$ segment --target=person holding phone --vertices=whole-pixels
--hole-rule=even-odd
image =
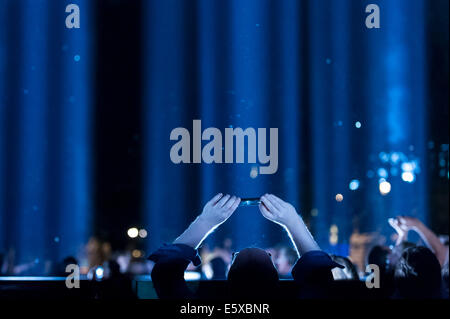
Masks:
[[[201,262],[197,250],[205,238],[228,219],[240,205],[241,199],[236,196],[216,194],[204,207],[202,212],[172,244],[165,245],[150,255],[149,259],[155,262],[151,275],[156,292],[160,298],[186,299],[195,298],[195,294],[189,289],[184,279],[184,272],[190,262],[198,266]],[[259,200],[259,208],[262,215],[269,220],[282,226],[287,232],[300,258],[292,269],[292,276],[301,288],[299,297],[326,297],[327,285],[333,281],[331,269],[342,266],[334,262],[329,255],[322,251],[317,244],[298,213],[292,205],[271,194],[264,194]],[[279,276],[270,256],[264,249],[251,247],[242,250],[234,255],[227,279],[231,298],[276,298]]]

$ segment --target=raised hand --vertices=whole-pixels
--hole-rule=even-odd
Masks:
[[[423,222],[418,219],[414,217],[406,216],[399,216],[395,218],[400,228],[406,231],[406,232],[410,230],[417,232],[421,238],[430,249],[434,252],[442,267],[447,262],[448,254],[448,246],[444,245],[440,240],[438,236],[426,226]]]
[[[408,231],[409,231],[408,227],[407,227],[400,222],[399,218],[390,218],[389,217],[388,222],[390,225],[396,232],[398,236],[396,242],[396,246],[400,245],[402,242],[407,240]]]
[[[240,201],[239,197],[227,195],[223,196],[221,193],[213,197],[204,207],[202,212],[191,224],[174,242],[174,244],[184,244],[192,247],[197,248],[208,235],[217,227],[228,219],[233,213],[239,205]]]
[[[233,213],[239,205],[241,200],[239,197],[227,195],[224,196],[220,193],[216,195],[204,206],[203,211],[200,217],[202,219],[213,226],[219,225],[227,220]]]
[[[415,230],[420,226],[421,222],[417,218],[406,216],[399,216],[395,219],[398,221],[399,226],[403,229],[407,231],[410,230]]]
[[[259,206],[260,211],[264,217],[284,227],[287,231],[296,249],[299,257],[309,251],[316,250],[320,250],[320,249],[307,228],[299,214],[297,214],[296,209],[290,204],[271,194],[266,194],[261,197],[261,203]]]
[[[397,218],[390,218],[389,217],[388,222],[392,228],[396,231],[399,236],[404,236],[405,233],[408,232],[409,229],[400,223],[399,219]]]
[[[287,227],[296,221],[299,217],[294,207],[290,204],[282,200],[276,196],[271,194],[266,194],[261,197],[261,203],[259,206],[261,212],[264,217],[272,221],[285,227]]]

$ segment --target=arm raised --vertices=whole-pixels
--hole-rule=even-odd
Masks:
[[[261,212],[264,217],[280,225],[286,229],[299,255],[300,256],[310,251],[317,250],[321,250],[313,238],[303,221],[303,220],[292,205],[271,194],[266,194],[261,197],[261,203],[259,206]]]
[[[217,194],[205,205],[202,212],[191,224],[174,242],[174,244],[184,244],[196,249],[200,246],[203,241],[208,235],[229,218],[240,204],[240,198],[235,196]]]

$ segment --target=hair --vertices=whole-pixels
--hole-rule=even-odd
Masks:
[[[389,253],[389,248],[378,245],[375,245],[370,251],[368,255],[368,264],[374,264],[379,266],[382,271],[386,270],[387,266],[387,257]]]
[[[4,258],[4,254],[2,253],[0,253],[0,276],[3,275],[3,271],[4,259],[7,259],[5,258]]]
[[[78,264],[78,262],[76,258],[72,256],[68,256],[63,259],[63,263],[64,267],[71,264]]]
[[[401,257],[396,266],[394,280],[395,278],[396,291],[399,297],[411,299],[420,299],[439,298],[441,295],[441,268],[438,260],[431,250],[422,246],[418,246],[416,247],[411,247],[404,250]]]
[[[211,267],[213,272],[213,277],[210,279],[217,280],[221,280],[226,279],[227,265],[224,260],[220,257],[214,257],[210,262]]]
[[[442,280],[443,288],[445,295],[446,298],[449,298],[449,266],[448,261],[442,268],[441,274],[442,276]]]
[[[269,255],[263,250],[259,248],[246,248],[236,254],[228,274],[228,280],[230,291],[232,297],[258,299],[265,298],[269,299],[275,297],[276,291],[278,287],[278,273]]]
[[[113,276],[121,273],[120,271],[120,267],[119,263],[115,260],[110,260],[108,261],[108,265],[111,275]]]
[[[405,241],[402,242],[398,245],[400,248],[402,252],[409,248],[414,247],[416,247],[416,244],[411,242]]]

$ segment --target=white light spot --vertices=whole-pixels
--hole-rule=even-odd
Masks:
[[[250,176],[253,180],[254,179],[258,176],[258,168],[255,166],[251,168],[250,172]]]
[[[184,274],[184,278],[186,281],[190,281],[199,280],[201,277],[200,273],[192,271],[186,271]]]
[[[403,172],[401,176],[403,181],[410,183],[414,182],[415,178],[415,175],[411,172],[405,171],[407,172]]]
[[[95,271],[96,277],[98,279],[102,279],[104,274],[104,269],[101,267],[97,267]]]
[[[140,236],[138,237],[145,238],[147,237],[147,231],[144,229],[140,229],[138,235]]]
[[[349,185],[349,189],[355,191],[353,190],[357,190],[358,189],[360,184],[359,180],[355,179],[351,181]]]
[[[129,229],[128,229],[127,233],[130,238],[136,238],[138,236],[139,232],[140,231],[136,228],[134,227]]]
[[[406,172],[410,172],[414,171],[415,167],[415,163],[411,162],[403,162],[401,166],[402,170]]]
[[[391,190],[391,184],[388,182],[384,180],[385,181],[381,181],[379,185],[379,190],[380,192],[383,196],[388,194]]]

